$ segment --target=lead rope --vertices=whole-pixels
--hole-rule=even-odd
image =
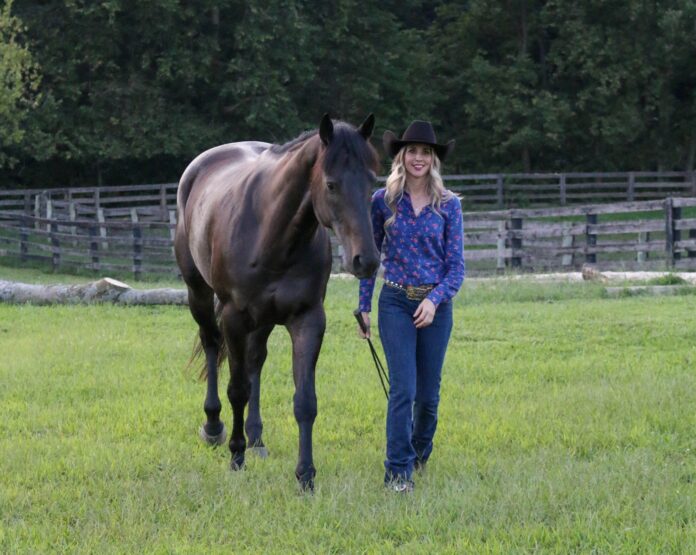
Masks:
[[[387,387],[389,385],[389,381],[387,373],[377,353],[371,340],[367,335],[368,331],[359,309],[357,309],[353,313],[361,330],[365,334],[376,369],[387,401],[389,400],[389,395]]]

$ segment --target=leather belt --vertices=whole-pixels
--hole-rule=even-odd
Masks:
[[[390,287],[405,292],[408,300],[421,301],[426,298],[429,293],[435,288],[435,285],[429,284],[414,286],[410,285],[404,286],[395,282],[385,279],[385,284]]]

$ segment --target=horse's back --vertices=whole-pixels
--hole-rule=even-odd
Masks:
[[[175,243],[175,251],[183,275],[192,264],[202,276],[206,282],[211,283],[210,267],[211,247],[208,233],[218,208],[222,202],[233,200],[238,193],[239,185],[244,182],[243,176],[253,170],[257,158],[271,146],[264,142],[249,141],[221,145],[208,150],[197,156],[186,168],[180,180],[177,193],[177,204],[178,210]]]
[[[269,148],[270,144],[256,141],[247,141],[225,144],[212,148],[198,155],[186,168],[179,182],[177,194],[177,203],[179,211],[179,217],[184,216],[183,212],[193,189],[196,184],[212,181],[203,179],[203,177],[210,176],[216,172],[242,170],[244,166],[253,162],[264,152]]]

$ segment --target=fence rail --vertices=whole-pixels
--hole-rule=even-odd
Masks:
[[[472,174],[443,176],[447,186],[459,194],[465,210],[484,210],[527,207],[569,206],[582,204],[628,202],[647,200],[659,200],[669,197],[696,197],[696,171],[686,172],[622,172],[503,174]],[[79,216],[96,217],[101,211],[105,217],[127,215],[131,208],[147,209],[162,221],[166,221],[166,216],[176,205],[176,183],[119,186],[10,190],[0,191],[0,210],[20,212],[50,219],[53,213],[60,213],[67,217],[74,213],[73,220]]]
[[[488,274],[511,269],[521,271],[574,270],[589,262],[601,269],[696,269],[696,198],[669,197],[659,200],[544,208],[465,212],[465,257],[469,274]],[[96,273],[113,272],[132,272],[136,279],[146,274],[178,273],[172,252],[176,213],[173,209],[155,210],[148,206],[112,209],[100,208],[95,215],[76,210],[61,211],[57,204],[50,217],[36,217],[33,213],[0,210],[0,256],[20,262],[37,261],[55,268],[74,267],[90,269]],[[333,271],[341,271],[341,248],[332,236],[334,260]]]

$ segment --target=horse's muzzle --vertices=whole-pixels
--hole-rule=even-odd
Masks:
[[[365,256],[358,254],[353,257],[352,261],[352,266],[350,270],[357,278],[362,279],[374,276],[378,268],[379,264],[378,258],[369,255]]]

